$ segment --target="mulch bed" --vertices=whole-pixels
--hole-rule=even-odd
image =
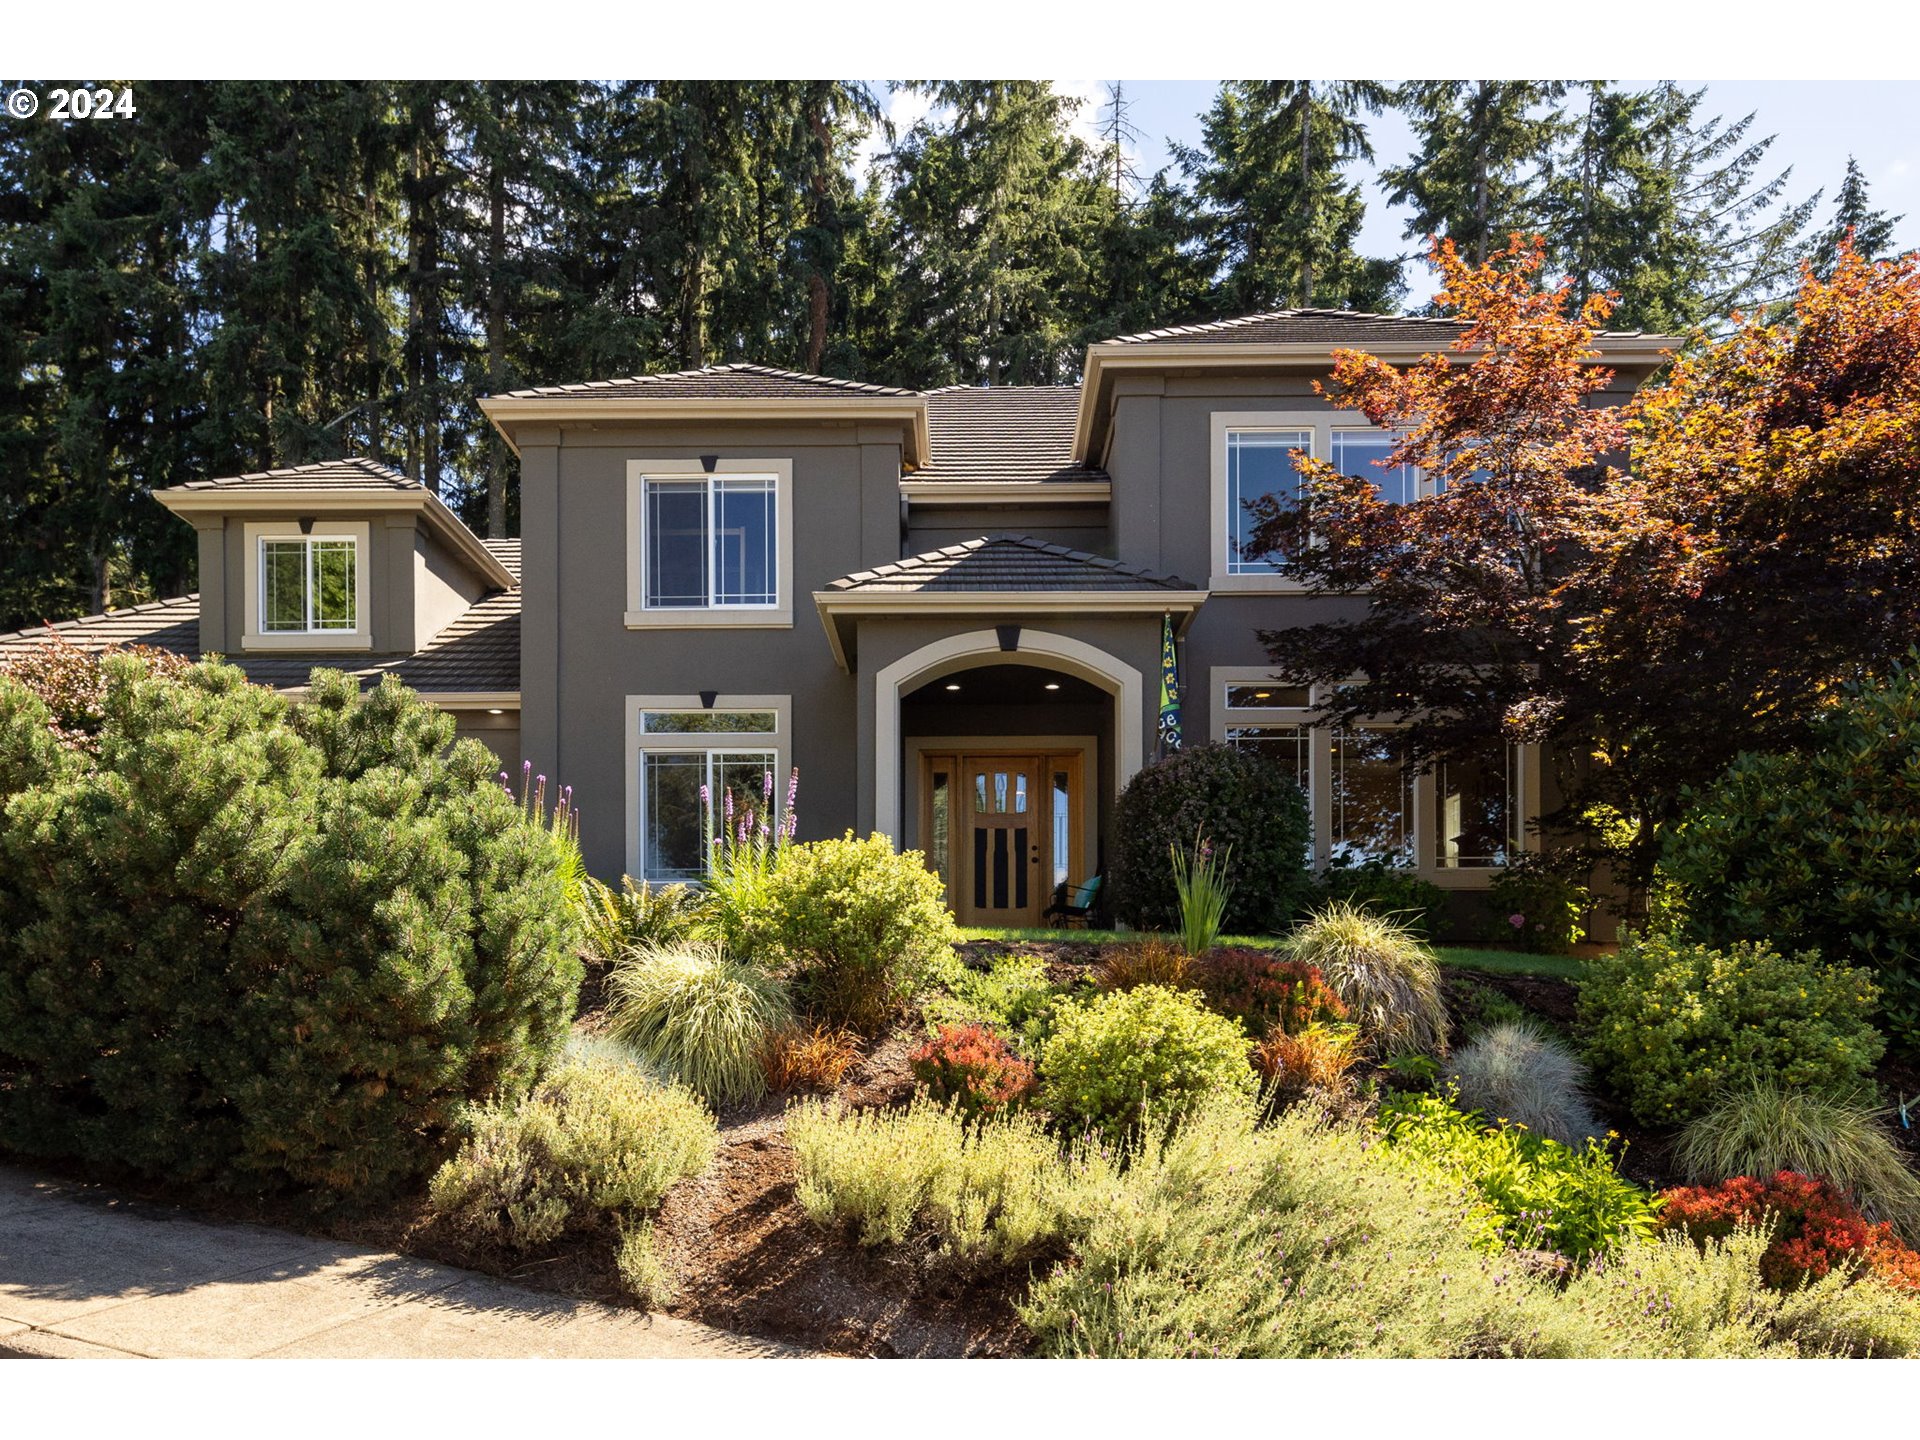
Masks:
[[[736,1331],[851,1356],[992,1357],[1026,1354],[1033,1344],[1013,1309],[1036,1266],[995,1272],[963,1271],[928,1245],[883,1252],[862,1247],[848,1234],[821,1230],[807,1218],[796,1197],[794,1155],[784,1133],[785,1096],[720,1113],[720,1147],[713,1167],[670,1192],[654,1225],[656,1246],[680,1287],[669,1313]],[[291,1204],[210,1197],[118,1177],[117,1188],[137,1198],[184,1205],[216,1215],[381,1247],[503,1276],[532,1288],[615,1304],[629,1303],[613,1265],[613,1234],[570,1235],[533,1257],[490,1254],[440,1238],[428,1225],[423,1197],[371,1213],[318,1219]],[[903,1024],[871,1044],[834,1093],[840,1103],[858,1108],[904,1104],[914,1091],[906,1056],[921,1038],[917,1025]],[[1574,1020],[1577,989],[1570,981],[1450,967],[1444,977],[1450,1008],[1458,1013],[1473,986],[1500,993],[1565,1032]],[[973,941],[956,947],[967,964],[984,969],[995,955],[1017,953],[1041,958],[1056,983],[1081,979],[1100,960],[1100,943],[1070,941]],[[1655,1188],[1675,1183],[1668,1155],[1670,1137],[1646,1131],[1604,1104],[1599,1113],[1627,1143],[1620,1167],[1628,1177]],[[1891,1093],[1920,1097],[1920,1067],[1886,1065],[1879,1078]],[[601,976],[592,976],[578,1025],[591,1031],[600,1025]],[[1920,1153],[1913,1131],[1897,1131],[1903,1142]],[[74,1167],[36,1166],[81,1177]]]

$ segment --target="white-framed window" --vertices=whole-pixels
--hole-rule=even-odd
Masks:
[[[777,831],[784,821],[790,758],[790,698],[785,696],[719,696],[710,707],[698,696],[630,696],[627,700],[628,776],[627,873],[655,883],[699,881],[704,875],[711,841],[723,826]]]
[[[1483,754],[1434,766],[1430,772],[1410,777],[1404,773],[1396,723],[1359,721],[1343,728],[1315,725],[1314,708],[1322,697],[1316,689],[1289,682],[1260,667],[1213,667],[1210,672],[1211,739],[1269,757],[1300,782],[1309,799],[1315,865],[1376,859],[1412,868],[1445,887],[1483,887],[1494,873],[1539,844],[1529,827],[1539,810],[1539,758],[1537,747],[1490,741]]]
[[[1282,562],[1252,551],[1254,523],[1248,506],[1263,498],[1276,497],[1284,507],[1297,502],[1301,487],[1294,452],[1330,460],[1341,472],[1369,479],[1390,503],[1408,503],[1432,492],[1421,471],[1408,465],[1386,469],[1375,463],[1389,457],[1396,443],[1391,433],[1369,425],[1359,412],[1324,410],[1287,412],[1215,412],[1212,417],[1212,588],[1222,590],[1287,590],[1297,588]]]
[[[787,626],[792,624],[792,463],[780,460],[710,460],[675,459],[629,461],[627,625],[678,627],[706,625]]]
[[[363,649],[371,647],[367,577],[370,566],[370,526],[365,522],[311,521],[249,522],[244,528],[247,611],[242,646],[248,649]]]

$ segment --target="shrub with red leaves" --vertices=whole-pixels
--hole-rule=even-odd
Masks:
[[[101,707],[105,686],[101,663],[110,655],[123,654],[143,660],[156,675],[175,676],[190,668],[193,662],[179,655],[152,647],[135,645],[89,650],[72,644],[56,633],[44,644],[0,658],[0,673],[24,685],[44,702],[51,713],[50,730],[64,745],[91,750],[104,718]]]
[[[1297,1036],[1310,1026],[1336,1023],[1347,1018],[1347,1009],[1314,965],[1283,959],[1275,951],[1251,947],[1222,947],[1211,950],[1192,974],[1211,1008],[1227,1016],[1243,1020],[1254,1035],[1277,1030]]]
[[[912,1072],[936,1101],[953,1104],[965,1117],[980,1118],[1025,1102],[1035,1086],[1034,1065],[1016,1055],[1002,1038],[984,1024],[949,1025],[908,1057]]]
[[[1920,1292],[1920,1254],[1901,1241],[1888,1223],[1867,1221],[1839,1189],[1822,1179],[1782,1169],[1769,1180],[1738,1176],[1711,1186],[1674,1188],[1663,1193],[1662,1229],[1682,1229],[1697,1243],[1730,1235],[1738,1224],[1772,1221],[1773,1239],[1761,1262],[1762,1275],[1771,1286],[1790,1290],[1852,1258],[1895,1288]]]

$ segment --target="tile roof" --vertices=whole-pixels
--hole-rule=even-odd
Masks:
[[[1196,589],[1178,578],[1027,536],[995,535],[956,544],[838,579],[825,588],[836,593],[925,593],[1186,590]]]
[[[514,692],[519,689],[521,591],[516,588],[485,597],[448,625],[416,654],[334,656],[293,654],[226,656],[253,681],[277,688],[304,687],[314,667],[343,670],[369,685],[390,672],[422,693]],[[199,596],[194,594],[0,636],[0,656],[45,644],[57,637],[87,650],[138,644],[167,650],[191,658],[199,658]],[[502,563],[517,574],[519,541],[486,541]]]
[[[286,492],[345,490],[378,493],[422,491],[425,487],[395,469],[365,457],[352,457],[229,477],[192,480],[170,488],[179,491],[213,490],[240,487],[261,491]]]
[[[1174,326],[1118,337],[1103,343],[1137,345],[1172,343],[1317,344],[1340,346],[1385,342],[1444,343],[1458,337],[1465,327],[1462,321],[1436,317],[1389,315],[1330,309],[1292,308],[1188,325]],[[1605,331],[1600,338],[1623,338],[1646,333],[1637,331]]]
[[[520,578],[521,554],[521,542],[520,538],[490,539],[480,541],[486,548],[518,582]]]
[[[1080,395],[1079,386],[953,387],[927,393],[931,462],[911,475],[912,481],[999,482],[1104,481],[1105,472],[1075,463],[1073,451]]]
[[[874,396],[911,397],[920,392],[836,378],[788,371],[754,364],[734,363],[677,372],[652,374],[583,383],[541,387],[505,392],[500,398],[535,398],[577,396],[597,398],[641,397],[675,395],[698,399],[815,397],[828,393]]]

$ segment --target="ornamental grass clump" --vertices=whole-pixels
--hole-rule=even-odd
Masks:
[[[1157,935],[1140,940],[1103,946],[1092,976],[1095,984],[1105,991],[1127,990],[1150,984],[1175,989],[1185,988],[1195,964],[1192,952],[1182,945]]]
[[[1239,1023],[1209,1012],[1198,994],[1149,985],[1079,1001],[1067,1000],[1056,1009],[1052,1034],[1041,1057],[1041,1104],[1065,1123],[1103,1128],[1117,1137],[1153,1116],[1176,1121],[1217,1095],[1251,1096],[1258,1082],[1248,1063],[1250,1040]]]
[[[859,1060],[859,1039],[849,1031],[818,1025],[809,1026],[796,1022],[769,1032],[759,1057],[770,1090],[782,1094],[804,1089],[829,1090],[836,1088],[845,1074]]]
[[[675,1182],[704,1172],[714,1156],[718,1133],[710,1112],[688,1089],[660,1084],[601,1044],[572,1051],[523,1101],[477,1107],[467,1139],[429,1183],[429,1212],[434,1224],[450,1235],[511,1256],[539,1249],[568,1231],[617,1233],[622,1226],[654,1210]]]
[[[1287,942],[1287,954],[1293,960],[1316,967],[1379,1055],[1387,1059],[1404,1053],[1446,1054],[1447,1021],[1437,961],[1425,944],[1396,920],[1338,900],[1311,917]]]
[[[1177,843],[1169,845],[1180,930],[1180,941],[1187,955],[1197,958],[1205,955],[1218,941],[1232,888],[1226,877],[1232,848],[1229,844],[1216,849],[1204,833],[1197,834],[1190,849]]]
[[[1463,1106],[1497,1117],[1568,1146],[1576,1147],[1605,1134],[1585,1094],[1585,1071],[1573,1053],[1533,1021],[1494,1023],[1453,1054],[1449,1074]]]
[[[676,947],[629,951],[615,967],[608,981],[610,1029],[665,1075],[682,1081],[714,1105],[726,1105],[761,1098],[768,1082],[760,1059],[770,1035],[793,1020],[793,1009],[785,984],[755,966],[730,959],[716,944],[684,944]]]
[[[829,1101],[804,1101],[787,1111],[787,1133],[796,1158],[798,1200],[812,1221],[824,1228],[847,1227],[862,1246],[898,1246],[917,1233],[933,1238],[951,1258],[964,1262],[1013,1263],[1055,1246],[1082,1228],[1098,1194],[1113,1181],[1110,1154],[1086,1142],[1063,1148],[1034,1117],[1015,1111],[973,1122],[922,1094],[903,1110],[843,1111]]]
[[[1869,1217],[1888,1221],[1910,1238],[1920,1238],[1920,1176],[1910,1167],[1885,1123],[1888,1116],[1857,1097],[1829,1095],[1792,1089],[1773,1081],[1753,1080],[1724,1092],[1706,1112],[1690,1121],[1682,1131],[1674,1155],[1683,1173],[1694,1182],[1714,1182],[1739,1177],[1766,1177],[1785,1170],[1826,1179],[1852,1198]]]
[[[1877,995],[1866,970],[1824,964],[1816,954],[1784,957],[1767,945],[1739,943],[1720,950],[1657,932],[1625,935],[1617,953],[1592,960],[1579,995],[1579,1029],[1585,1057],[1597,1078],[1625,1101],[1635,1118],[1648,1125],[1677,1125],[1709,1109],[1723,1090],[1761,1080],[1792,1089],[1847,1095],[1863,1087],[1885,1046],[1870,1020]]]

